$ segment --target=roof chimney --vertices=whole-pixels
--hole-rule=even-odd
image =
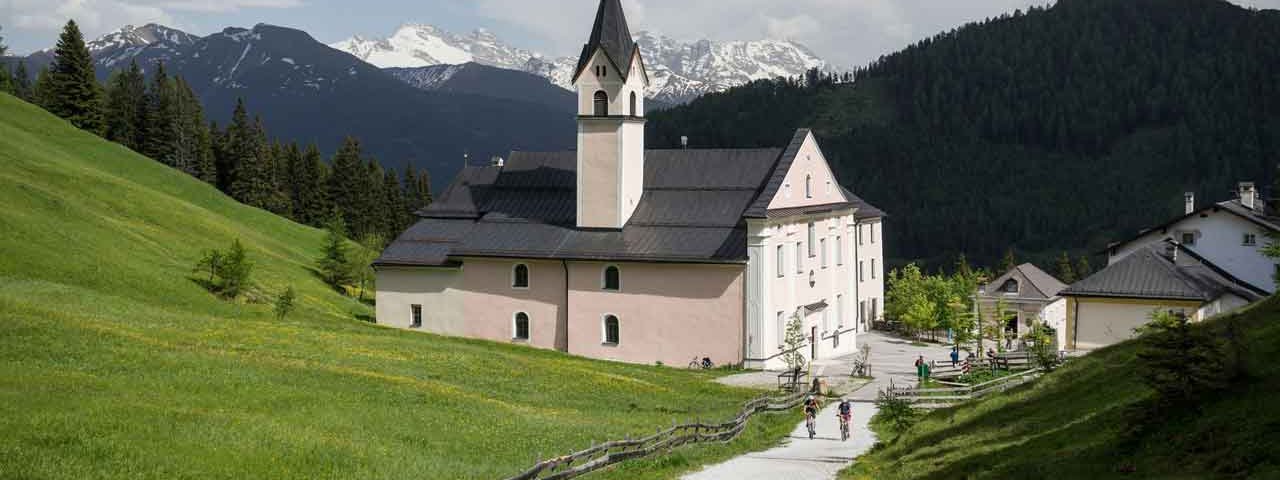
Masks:
[[[1195,196],[1194,192],[1184,192],[1185,214],[1189,215],[1195,212]]]
[[[1253,182],[1240,182],[1238,191],[1241,204],[1246,208],[1252,210],[1260,210],[1261,205],[1257,198],[1257,191]]]
[[[499,156],[493,156],[491,159],[491,165],[494,167],[504,167],[504,159]]]
[[[686,136],[681,136],[681,145],[682,149],[686,149],[688,148],[688,144],[689,138]]]

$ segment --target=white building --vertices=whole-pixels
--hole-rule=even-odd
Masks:
[[[1110,247],[1108,267],[1060,292],[1067,300],[1066,310],[1067,348],[1074,350],[1088,350],[1107,346],[1133,337],[1135,328],[1147,323],[1155,310],[1179,311],[1195,321],[1201,321],[1255,302],[1275,292],[1276,262],[1261,253],[1269,233],[1280,232],[1280,221],[1268,215],[1253,183],[1239,184],[1238,198],[1197,209],[1193,194],[1187,194],[1185,215]]]

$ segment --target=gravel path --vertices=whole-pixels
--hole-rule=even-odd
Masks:
[[[912,346],[910,342],[876,333],[859,334],[858,340],[871,346],[872,374],[876,379],[852,392],[840,392],[854,402],[851,438],[841,443],[836,412],[838,402],[832,401],[825,405],[817,420],[817,437],[809,441],[804,422],[800,423],[781,445],[765,451],[745,454],[682,477],[686,480],[740,479],[747,480],[820,480],[833,479],[839,471],[851,464],[855,458],[869,450],[875,444],[875,436],[868,427],[869,420],[876,412],[874,401],[879,390],[888,386],[890,379],[897,384],[911,384],[915,382],[914,359],[923,354],[926,360],[943,360],[948,358],[949,349],[944,346]],[[830,377],[847,376],[851,368],[852,356],[815,362],[814,370]],[[724,378],[725,383],[745,385],[757,382],[776,381],[776,373],[755,372]]]

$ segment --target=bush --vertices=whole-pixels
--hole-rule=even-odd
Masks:
[[[908,430],[915,424],[918,419],[918,414],[912,406],[905,400],[891,396],[882,391],[878,397],[876,403],[878,408],[878,412],[893,433],[900,435]]]
[[[295,306],[296,293],[291,285],[277,298],[274,304],[274,312],[278,320],[283,320],[288,314],[292,312]]]
[[[1045,324],[1039,321],[1036,321],[1023,339],[1026,344],[1032,360],[1039,367],[1047,371],[1053,370],[1059,362],[1059,358],[1057,352],[1054,347],[1054,336],[1050,328]]]
[[[321,276],[325,282],[336,289],[342,289],[352,281],[352,273],[348,258],[348,251],[345,236],[345,227],[341,219],[336,216],[326,224],[327,235],[321,258],[316,263]]]

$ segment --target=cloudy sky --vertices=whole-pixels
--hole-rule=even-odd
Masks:
[[[0,0],[0,34],[14,52],[24,53],[52,46],[62,23],[74,17],[90,39],[125,25],[157,22],[203,36],[228,26],[249,26],[262,22],[300,28],[327,44],[357,34],[373,37],[386,36],[404,22],[428,23],[459,32],[486,27],[512,44],[554,56],[576,54],[588,31],[598,0],[69,0]],[[715,40],[757,39],[766,37],[792,39],[808,46],[822,56],[842,66],[861,65],[922,38],[962,24],[1033,5],[1048,5],[1048,0],[624,0],[633,31],[651,30],[685,40],[707,38]],[[1280,0],[1231,0],[1248,7],[1280,9]]]

